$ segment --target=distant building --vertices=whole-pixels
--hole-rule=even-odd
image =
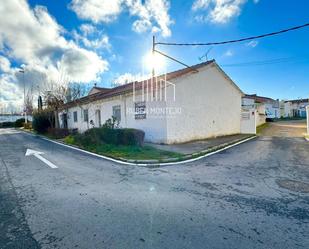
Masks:
[[[259,116],[257,118],[257,125],[260,125],[266,122],[266,119],[275,119],[280,118],[280,109],[279,100],[275,100],[271,98],[259,96],[255,94],[246,94],[242,99],[242,107],[245,108],[254,108],[256,109]]]
[[[306,106],[308,106],[309,104],[309,99],[297,99],[293,100],[288,100],[282,101],[283,110],[283,117],[298,117],[305,118],[306,116]]]
[[[240,133],[241,102],[242,92],[238,87],[218,65],[214,60],[163,75],[143,81],[133,82],[109,89],[93,88],[88,96],[68,103],[62,106],[59,119],[61,127],[73,129],[83,132],[92,127],[100,127],[113,116],[119,123],[119,127],[142,129],[145,133],[145,140],[150,142],[167,144],[184,142],[218,136],[236,134]]]

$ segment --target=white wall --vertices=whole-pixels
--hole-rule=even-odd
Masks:
[[[145,133],[145,141],[157,143],[166,143],[166,116],[155,116],[147,115],[146,119],[136,120],[134,113],[134,109],[133,94],[128,94],[126,95],[122,95],[111,98],[96,101],[89,104],[83,105],[79,107],[73,107],[68,109],[68,128],[73,129],[77,127],[80,133],[84,132],[88,129],[93,127],[90,123],[91,119],[95,123],[95,111],[100,109],[101,113],[101,125],[103,125],[106,121],[112,117],[113,113],[113,106],[120,105],[121,111],[121,120],[118,127],[125,128],[134,128],[143,130]],[[151,109],[165,107],[166,103],[164,102],[152,101],[154,102],[146,102],[146,108]],[[84,109],[88,109],[88,115],[89,117],[88,122],[84,122],[83,112]],[[73,114],[74,111],[77,111],[78,115],[78,121],[74,123]],[[140,101],[142,100],[139,92],[138,92],[135,100]],[[59,113],[60,123],[61,121],[61,115],[63,112]]]
[[[230,80],[223,75],[214,64],[205,68],[199,69],[199,73],[188,74],[173,81],[176,90],[175,101],[169,98],[167,102],[167,106],[177,108],[181,107],[181,115],[176,115],[172,116],[167,119],[167,133],[168,143],[178,143],[225,135],[235,134],[240,133],[240,124],[241,98],[242,94],[233,84]],[[173,88],[169,86],[168,93],[171,97]]]
[[[307,134],[309,134],[309,105],[307,106],[306,107],[307,121]]]
[[[278,101],[278,105],[274,105],[274,103],[265,103],[265,107],[267,116],[267,118],[280,118],[280,106]]]
[[[199,69],[199,73],[188,74],[180,78],[174,79],[176,93],[174,102],[174,87],[170,85],[167,89],[167,101],[146,101],[146,108],[148,112],[156,109],[163,110],[177,110],[181,109],[181,113],[167,115],[161,114],[147,113],[146,119],[136,120],[134,113],[134,104],[132,94],[123,95],[112,98],[102,100],[86,105],[79,107],[69,108],[68,113],[69,113],[68,128],[78,128],[81,133],[92,127],[89,123],[95,116],[95,110],[101,109],[101,122],[102,124],[112,116],[112,107],[116,105],[121,105],[121,118],[120,127],[127,128],[135,128],[145,131],[145,141],[157,143],[176,143],[208,138],[217,136],[235,134],[240,133],[241,99],[241,93],[226,76],[224,76],[218,68],[213,65]],[[88,108],[89,122],[84,122],[82,110]],[[78,123],[73,123],[73,111],[78,110]],[[136,101],[142,101],[140,92],[136,94]]]
[[[257,113],[254,107],[251,109],[247,109],[242,111],[241,116],[241,125],[240,132],[243,134],[256,134],[257,120]]]

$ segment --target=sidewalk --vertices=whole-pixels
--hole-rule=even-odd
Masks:
[[[251,136],[252,135],[244,134],[237,134],[235,135],[231,135],[207,139],[184,143],[182,144],[175,144],[167,145],[159,144],[145,143],[145,145],[148,145],[158,149],[173,152],[189,155],[210,149],[211,148],[219,146],[223,144],[229,144],[235,141],[237,141],[245,139]]]

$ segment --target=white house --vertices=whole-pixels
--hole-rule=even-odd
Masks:
[[[309,104],[309,99],[296,99],[294,100],[286,100],[282,102],[283,110],[283,116],[286,117],[300,117],[305,118],[306,116],[306,106],[308,106]]]
[[[61,109],[60,116],[61,126],[72,129],[76,128],[80,133],[92,127],[100,127],[105,121],[113,116],[119,121],[119,127],[142,129],[145,133],[145,140],[150,142],[167,144],[184,142],[218,136],[240,133],[241,99],[243,93],[216,63],[214,60],[204,63],[139,82],[134,82],[113,88],[100,90],[99,88],[92,90],[88,96],[66,104]]]
[[[265,114],[265,118],[267,119],[275,119],[280,118],[280,108],[279,99],[275,100],[271,98],[267,97],[259,96],[255,94],[250,94],[252,95],[246,94],[243,98],[242,104],[245,105],[250,102],[247,101],[254,101],[256,108],[261,115]],[[264,117],[261,117],[261,123],[264,118]]]
[[[257,117],[256,118],[256,126],[262,125],[262,124],[266,123],[266,110],[265,103],[261,102],[260,102],[256,99],[256,95],[244,95],[242,99],[242,106],[243,110],[247,110],[254,109],[256,112]]]

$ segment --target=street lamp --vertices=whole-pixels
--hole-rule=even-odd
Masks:
[[[26,104],[25,89],[25,81],[24,77],[25,73],[25,69],[23,68],[18,71],[23,74],[23,78],[24,94],[24,111],[23,109],[24,113],[25,122],[27,125],[27,115]]]

